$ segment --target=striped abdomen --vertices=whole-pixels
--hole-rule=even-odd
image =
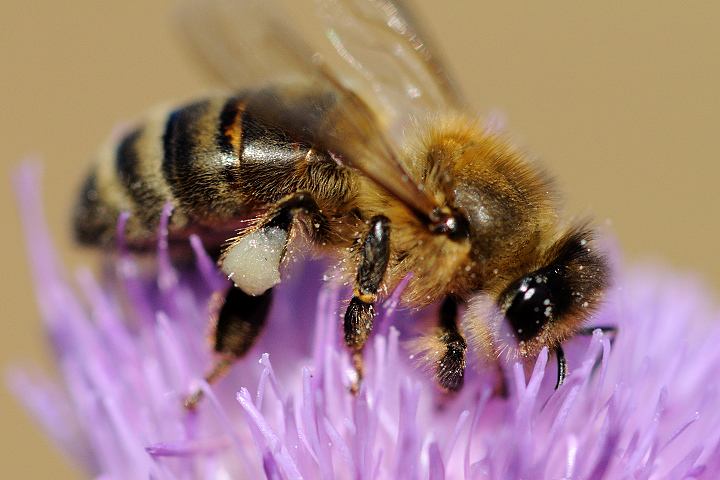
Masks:
[[[229,98],[210,98],[183,106],[171,112],[156,113],[113,146],[101,152],[99,160],[86,180],[75,213],[75,232],[79,242],[87,244],[109,244],[113,240],[118,215],[125,210],[131,214],[126,229],[128,242],[134,246],[143,246],[154,239],[163,206],[169,202],[174,206],[170,226],[173,237],[183,237],[192,232],[200,233],[208,241],[221,243],[243,218],[288,194],[300,190],[312,191],[321,205],[338,206],[349,201],[352,180],[348,171],[339,167],[326,153],[312,149],[322,122],[333,103],[333,97],[308,91],[269,88],[244,92]]]

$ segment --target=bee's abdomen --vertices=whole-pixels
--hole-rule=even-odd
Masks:
[[[125,210],[130,214],[126,231],[127,240],[131,245],[151,242],[155,236],[164,205],[170,202],[173,206],[170,228],[175,236],[184,236],[183,232],[221,228],[220,224],[241,216],[246,207],[242,194],[236,188],[240,162],[238,151],[229,151],[218,141],[221,124],[221,114],[228,100],[218,98],[202,100],[171,111],[157,111],[141,125],[128,133],[115,144],[102,151],[96,165],[86,181],[75,214],[75,229],[77,240],[87,244],[105,244],[113,241],[118,215]]]
[[[167,202],[174,206],[169,228],[175,237],[184,237],[191,231],[217,233],[224,229],[230,232],[239,220],[251,212],[298,190],[316,191],[322,196],[330,190],[347,194],[348,175],[322,153],[313,151],[305,138],[294,134],[306,127],[306,123],[297,125],[273,126],[261,112],[267,102],[264,91],[249,91],[232,97],[207,99],[186,105],[169,112],[157,112],[144,123],[104,150],[84,186],[75,213],[75,230],[77,239],[84,244],[107,244],[113,241],[118,215],[125,210],[130,213],[125,236],[130,245],[151,244],[155,236],[163,207]]]
[[[208,100],[195,103],[174,111],[169,115],[162,140],[163,154],[161,169],[163,177],[176,201],[177,207],[188,216],[191,222],[212,225],[241,215],[247,208],[247,198],[239,188],[238,182],[241,175],[241,163],[243,134],[236,122],[228,123],[223,113],[232,106],[238,105],[238,98],[223,100]],[[225,134],[236,136],[236,148],[227,148]],[[242,114],[238,106],[237,117],[241,118]]]
[[[86,178],[81,190],[80,197],[73,213],[73,225],[76,240],[82,244],[108,243],[113,234],[113,225],[117,222],[117,218],[120,212],[117,205],[113,205],[100,198],[96,168]]]

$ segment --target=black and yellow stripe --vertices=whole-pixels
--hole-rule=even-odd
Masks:
[[[168,202],[174,206],[170,227],[174,235],[182,237],[191,231],[205,232],[224,229],[252,211],[261,209],[287,195],[301,190],[318,191],[320,201],[327,197],[337,201],[347,196],[347,173],[326,155],[312,149],[312,138],[322,117],[324,107],[314,99],[316,94],[291,92],[292,100],[283,104],[283,90],[268,88],[243,92],[233,96],[207,98],[170,110],[158,110],[115,143],[102,150],[94,168],[86,180],[75,213],[76,238],[83,244],[112,244],[117,218],[123,210],[130,213],[126,234],[129,245],[152,244],[163,207]]]
[[[223,99],[212,99],[194,103],[174,111],[168,116],[162,141],[163,149],[162,170],[165,181],[170,187],[180,209],[195,223],[211,225],[241,215],[245,209],[245,200],[234,184],[240,173],[240,152],[226,151],[217,143],[218,131],[222,128],[221,113],[227,101]]]

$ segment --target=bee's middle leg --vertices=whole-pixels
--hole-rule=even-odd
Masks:
[[[374,304],[377,299],[378,290],[383,280],[390,254],[390,237],[389,220],[383,216],[376,216],[371,219],[370,228],[363,242],[352,298],[344,316],[344,340],[352,355],[353,364],[358,377],[351,387],[353,393],[358,393],[363,374],[363,366],[362,351],[372,329],[375,313]]]
[[[225,248],[219,262],[221,268],[236,285],[229,288],[217,315],[214,337],[214,349],[218,357],[204,379],[211,384],[222,378],[236,361],[247,353],[260,335],[271,305],[272,288],[280,281],[279,267],[285,253],[294,219],[301,214],[309,216],[313,227],[311,234],[314,240],[321,240],[327,232],[327,221],[310,193],[298,192],[285,197],[272,207],[255,228],[236,238]],[[194,408],[203,396],[202,390],[197,390],[185,399],[184,405],[189,409]]]

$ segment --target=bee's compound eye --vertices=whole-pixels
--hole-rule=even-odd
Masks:
[[[547,342],[553,342],[579,328],[598,303],[603,290],[607,284],[608,268],[604,257],[586,246],[590,235],[579,228],[568,233],[549,248],[545,255],[552,258],[547,265],[523,276],[510,284],[498,298],[498,304],[519,342],[534,343],[534,348],[545,345],[556,349],[559,345],[547,345]],[[536,338],[540,342],[530,342]]]
[[[554,281],[554,276],[537,272],[522,278],[507,287],[501,298],[501,303],[506,317],[512,328],[514,334],[519,341],[528,341],[536,337],[546,323],[552,321],[557,314],[556,290],[558,282]]]

